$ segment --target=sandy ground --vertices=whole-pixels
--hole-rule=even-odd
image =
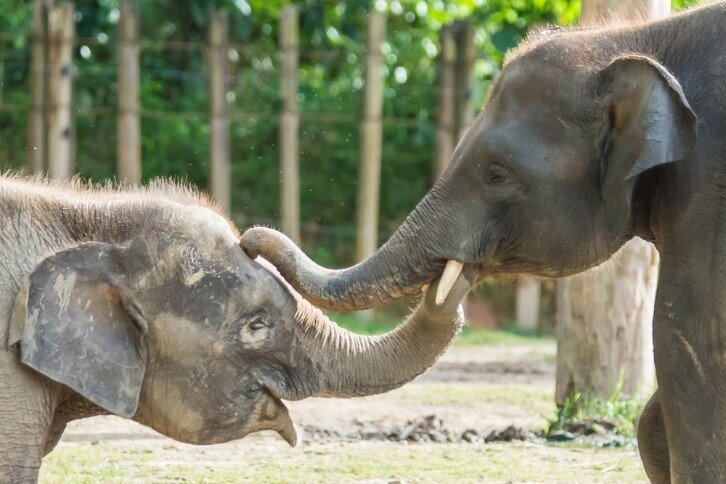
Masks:
[[[170,440],[141,425],[115,417],[99,417],[70,423],[57,449],[46,458],[41,477],[42,482],[118,481],[165,482],[311,481],[318,482],[360,481],[389,482],[401,480],[418,482],[465,481],[523,481],[638,480],[643,478],[636,451],[526,443],[422,443],[392,442],[361,439],[357,435],[404,426],[407,421],[433,415],[442,420],[446,429],[457,433],[471,428],[485,433],[512,425],[541,430],[546,418],[553,417],[554,367],[555,344],[549,342],[534,345],[482,347],[454,347],[428,372],[407,386],[384,395],[355,399],[312,399],[288,403],[293,419],[301,430],[301,443],[293,450],[274,433],[266,432],[250,436],[240,441],[214,446],[192,446]]]

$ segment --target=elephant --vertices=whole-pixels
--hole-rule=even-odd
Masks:
[[[110,413],[132,419],[174,439],[192,444],[211,444],[238,439],[250,433],[267,429],[276,431],[293,446],[298,436],[283,399],[296,400],[312,396],[339,397],[365,396],[397,388],[423,372],[450,343],[464,321],[459,303],[470,287],[464,276],[442,307],[429,294],[405,323],[386,335],[366,337],[346,331],[298,295],[264,259],[251,259],[239,245],[239,231],[206,199],[191,189],[168,182],[157,182],[146,188],[118,190],[26,179],[6,175],[0,178],[0,341],[0,482],[36,481],[43,456],[54,448],[69,420]]]
[[[648,477],[657,482],[726,482],[726,106],[726,4],[722,1],[654,21],[535,31],[508,56],[480,111],[454,150],[449,166],[390,238],[372,256],[351,267],[334,271],[317,265],[275,231],[254,227],[241,236],[248,254],[265,256],[307,300],[326,309],[351,310],[373,307],[418,291],[440,274],[439,301],[462,268],[472,268],[479,278],[513,273],[555,278],[575,274],[607,261],[624,243],[636,235],[654,243],[662,256],[653,327],[658,389],[641,421],[640,448]]]

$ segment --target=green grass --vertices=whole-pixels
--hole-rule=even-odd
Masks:
[[[523,331],[514,325],[510,325],[504,329],[492,330],[480,330],[467,325],[457,338],[454,344],[459,345],[480,345],[535,344],[550,339],[546,336],[541,336]],[[363,317],[358,313],[337,314],[333,312],[331,318],[343,327],[359,334],[372,335],[384,333],[393,329],[402,322],[393,320],[388,316],[374,314],[374,317],[370,319]]]
[[[149,482],[347,482],[365,480],[407,480],[419,482],[476,482],[498,480],[540,482],[643,482],[645,477],[636,452],[611,449],[586,449],[574,447],[526,444],[448,445],[407,445],[385,442],[360,442],[345,444],[330,444],[306,446],[295,449],[257,449],[253,447],[210,463],[195,463],[193,456],[184,456],[186,449],[180,449],[175,459],[169,460],[168,452],[156,446],[122,447],[102,443],[96,446],[61,446],[45,459],[40,481],[44,483],[127,482],[131,480]]]
[[[645,402],[638,399],[629,398],[621,393],[620,384],[608,399],[600,398],[577,392],[569,396],[562,406],[558,408],[555,419],[549,422],[546,432],[561,430],[568,423],[575,423],[587,421],[604,421],[614,425],[616,433],[630,438],[635,437],[636,429],[636,421],[642,410]]]

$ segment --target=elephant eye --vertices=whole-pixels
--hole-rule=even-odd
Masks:
[[[264,317],[260,316],[256,316],[255,318],[250,321],[248,325],[249,329],[253,331],[257,331],[262,329],[268,326],[267,322],[265,321]]]
[[[500,165],[495,163],[489,166],[487,172],[487,182],[494,184],[501,184],[507,181],[507,170]]]

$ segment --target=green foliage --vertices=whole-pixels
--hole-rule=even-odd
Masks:
[[[549,22],[572,23],[580,10],[578,0],[412,0],[344,1],[300,0],[292,2],[300,10],[300,111],[301,214],[305,249],[324,264],[351,263],[357,183],[360,109],[364,74],[366,19],[370,9],[387,11],[387,39],[383,48],[385,85],[380,237],[383,241],[425,193],[432,182],[437,104],[438,32],[443,24],[466,17],[472,21],[477,51],[475,99],[479,105],[489,84],[500,68],[504,51],[518,43],[531,24]],[[139,3],[141,38],[141,80],[143,180],[159,176],[181,177],[203,187],[207,185],[209,128],[204,48],[210,7],[228,9],[231,41],[229,102],[232,161],[233,211],[241,225],[259,222],[274,224],[279,216],[278,132],[279,88],[278,20],[282,6],[290,2],[254,0],[187,1],[183,10],[172,0]],[[118,21],[118,0],[78,0],[76,5],[75,88],[77,171],[83,176],[98,180],[114,177],[116,162],[116,28]],[[0,0],[0,64],[2,68],[0,100],[10,107],[0,110],[0,164],[5,168],[25,166],[26,154],[30,25],[33,3]]]
[[[534,344],[546,341],[543,337],[523,332],[518,328],[511,326],[501,330],[482,330],[466,325],[454,343],[461,346],[488,346],[512,344]],[[374,318],[363,317],[358,313],[339,314],[334,312],[330,317],[341,326],[358,334],[371,335],[381,334],[392,330],[401,322],[401,318],[395,318],[384,314],[374,313]]]
[[[641,400],[630,398],[621,392],[623,379],[622,376],[616,388],[608,399],[599,398],[580,392],[573,392],[558,409],[556,419],[549,421],[548,428],[544,430],[546,434],[564,429],[570,424],[574,424],[588,422],[593,423],[604,422],[614,426],[614,432],[625,437],[635,437],[637,419],[642,411],[645,402]]]

